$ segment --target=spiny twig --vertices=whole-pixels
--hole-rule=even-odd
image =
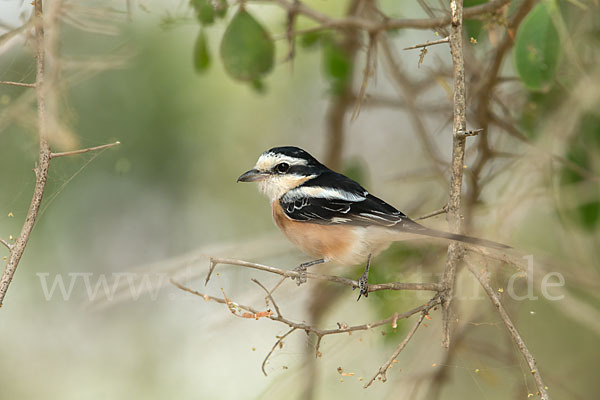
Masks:
[[[34,88],[36,87],[36,84],[34,83],[12,82],[14,81],[0,81],[0,84],[15,86],[23,87]]]
[[[46,88],[44,84],[45,76],[45,60],[46,52],[44,35],[43,5],[41,0],[34,0],[35,27],[36,78],[36,87],[39,140],[39,161],[35,169],[36,181],[32,200],[21,232],[11,247],[7,263],[0,281],[0,307],[2,306],[4,298],[15,273],[17,267],[27,244],[38,214],[44,193],[48,174],[50,158],[50,148],[48,140],[48,120],[46,108]]]
[[[364,388],[368,388],[378,377],[381,377],[382,382],[386,382],[387,379],[386,374],[391,365],[400,353],[406,346],[416,332],[423,320],[428,314],[429,309],[424,309],[421,313],[417,321],[412,328],[407,334],[403,341],[399,344],[394,352],[388,359],[379,369],[375,375],[364,385]],[[437,305],[438,298],[436,297],[429,302],[430,308],[431,308]]]
[[[292,270],[286,270],[278,268],[236,259],[211,257],[209,272],[205,281],[205,286],[209,281],[211,276],[216,266],[220,264],[232,265],[255,269],[276,274],[288,278],[295,278],[300,276],[300,273]],[[373,292],[383,290],[413,290],[436,291],[443,290],[439,283],[417,283],[391,282],[380,284],[369,284],[369,292]],[[307,278],[332,282],[355,288],[358,287],[358,281],[338,276],[319,274],[309,272],[305,273]]]
[[[510,335],[513,341],[525,359],[528,365],[538,390],[538,394],[542,400],[548,400],[549,396],[547,390],[540,373],[537,367],[535,359],[527,347],[503,306],[496,292],[490,285],[488,281],[487,271],[479,272],[476,266],[468,262],[467,265],[469,269],[479,282],[496,308]]]
[[[116,146],[120,144],[120,143],[121,142],[117,141],[116,142],[108,144],[98,146],[70,151],[55,153],[51,153],[50,158],[52,159],[61,157],[74,155],[86,153],[88,152],[101,150]]]
[[[462,229],[461,216],[461,195],[465,149],[465,137],[458,134],[466,129],[466,96],[463,51],[462,40],[463,0],[452,0],[450,4],[451,12],[451,20],[450,47],[453,64],[454,97],[453,101],[454,109],[453,138],[451,172],[451,178],[448,204],[448,218],[450,231],[454,233],[460,233]],[[464,249],[462,245],[454,241],[448,247],[447,258],[442,283],[445,289],[442,299],[443,322],[442,345],[447,349],[450,344],[450,330],[451,308],[455,282],[456,270],[463,257]]]
[[[449,41],[449,37],[445,37],[445,38],[430,42],[428,41],[425,43],[419,44],[412,46],[404,48],[403,50],[407,50],[421,48],[425,48],[429,46],[446,43],[450,42]]]
[[[435,296],[428,302],[403,313],[395,312],[392,316],[375,322],[358,325],[350,326],[338,323],[338,328],[330,329],[321,329],[305,323],[299,323],[285,318],[279,310],[276,315],[268,310],[266,312],[258,310],[252,307],[235,302],[233,302],[224,295],[224,298],[219,298],[202,293],[187,287],[172,279],[169,281],[175,286],[182,290],[195,295],[201,297],[206,301],[214,301],[221,304],[225,304],[235,315],[240,316],[233,311],[238,310],[246,310],[248,314],[245,318],[252,319],[267,318],[287,325],[290,329],[286,337],[294,331],[302,331],[315,334],[317,338],[315,349],[315,354],[318,358],[321,354],[319,351],[322,339],[325,336],[372,329],[384,325],[391,324],[395,327],[398,320],[407,318],[422,311],[426,313],[440,302],[439,295]],[[282,341],[282,336],[267,356],[267,360],[274,350]],[[266,291],[264,285],[260,285]],[[264,366],[263,362],[263,373],[264,371]]]
[[[438,215],[443,214],[448,212],[448,208],[447,204],[440,209],[424,215],[420,217],[416,218],[416,220],[421,220],[433,217]]]

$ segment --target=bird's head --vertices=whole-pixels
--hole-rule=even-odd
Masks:
[[[266,151],[260,156],[254,168],[244,173],[238,178],[237,182],[258,182],[260,190],[272,201],[279,199],[283,194],[309,180],[316,177],[328,169],[307,152],[297,147],[287,146],[285,147],[276,147]]]

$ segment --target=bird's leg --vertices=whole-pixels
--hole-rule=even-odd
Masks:
[[[365,269],[358,281],[358,287],[360,290],[359,297],[358,295],[357,301],[360,300],[361,296],[368,297],[368,278],[371,259],[371,254],[369,254],[365,268]]]
[[[314,265],[320,264],[325,262],[325,259],[317,259],[319,260],[315,260],[300,264],[299,266],[293,269],[293,271],[298,272],[300,276],[296,277],[292,277],[292,281],[293,280],[297,279],[297,284],[298,286],[307,281],[306,272],[307,272],[307,268]]]

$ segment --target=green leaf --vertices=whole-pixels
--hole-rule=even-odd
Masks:
[[[350,81],[352,69],[352,63],[346,51],[338,44],[335,41],[331,40],[323,44],[323,63],[324,75],[330,82],[334,94],[341,94],[345,89]]]
[[[212,5],[211,0],[191,0],[191,6],[195,9],[196,13],[198,19],[202,25],[208,26],[214,23],[215,14],[215,10]]]
[[[199,34],[196,40],[194,47],[193,58],[195,70],[199,73],[201,73],[207,70],[210,64],[210,54],[205,34],[203,30],[200,30]]]
[[[319,42],[323,40],[328,36],[328,32],[318,31],[310,32],[306,33],[301,36],[300,45],[304,48],[312,48],[319,44]]]
[[[558,11],[547,2],[542,2],[537,5],[524,20],[517,34],[514,50],[515,67],[523,83],[531,90],[542,90],[548,87],[555,75],[558,63],[560,47],[558,32],[552,20],[552,13]]]
[[[577,208],[577,213],[578,220],[582,228],[588,231],[594,231],[600,219],[600,201],[592,201],[587,203],[579,205]]]
[[[600,189],[596,183],[587,180],[578,173],[563,165],[560,181],[562,185],[570,185],[573,192],[575,206],[567,207],[566,211],[571,220],[587,231],[594,231],[600,222]],[[594,171],[596,157],[594,156],[600,149],[600,115],[591,112],[583,115],[580,121],[576,136],[571,138],[569,148],[566,155],[568,160],[589,171]]]
[[[225,69],[230,76],[235,79],[247,81],[251,81],[261,77],[267,73],[273,68],[274,62],[274,43],[269,34],[246,10],[240,8],[236,15],[232,19],[223,36],[220,49],[221,56]]]

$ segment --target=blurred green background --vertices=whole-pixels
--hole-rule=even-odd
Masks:
[[[338,94],[323,50],[299,46],[292,66],[282,61],[287,53],[286,40],[276,40],[276,66],[257,89],[229,78],[220,63],[217,50],[227,22],[218,22],[206,32],[212,55],[210,68],[200,75],[194,71],[193,48],[200,28],[186,2],[134,2],[131,22],[126,19],[123,2],[85,2],[70,10],[76,17],[79,7],[106,7],[105,29],[83,30],[65,20],[60,31],[61,87],[54,106],[68,140],[74,147],[90,147],[119,140],[121,145],[104,151],[53,160],[40,216],[0,313],[0,399],[192,398],[196,399],[285,398],[433,398],[439,388],[442,398],[483,399],[525,398],[536,390],[526,365],[506,334],[505,328],[467,270],[459,275],[460,297],[455,344],[457,349],[449,359],[440,345],[439,312],[419,331],[388,374],[388,382],[363,391],[361,378],[369,379],[392,352],[410,323],[324,338],[319,359],[313,359],[315,338],[295,332],[267,363],[268,378],[259,370],[264,357],[287,327],[272,321],[234,318],[225,307],[182,292],[167,282],[172,275],[201,291],[220,297],[222,287],[234,301],[264,309],[263,292],[249,280],[254,276],[270,287],[279,279],[258,272],[223,266],[205,289],[203,285],[210,255],[239,258],[289,269],[308,259],[282,238],[271,221],[269,205],[252,186],[234,183],[265,149],[280,145],[296,145],[323,159],[328,155],[328,110]],[[538,362],[552,398],[588,399],[600,390],[594,367],[599,353],[599,204],[598,189],[600,139],[597,1],[583,2],[588,11],[560,2],[567,30],[578,24],[576,44],[589,47],[563,50],[558,76],[542,91],[529,91],[518,81],[497,91],[509,99],[510,112],[531,144],[513,138],[494,125],[487,134],[497,151],[514,154],[486,166],[485,174],[499,173],[473,203],[471,228],[476,234],[513,245],[546,265],[535,270],[534,289],[539,300],[516,301],[503,297],[518,328]],[[412,125],[411,110],[394,104],[380,107],[366,101],[359,117],[352,123],[348,112],[339,168],[357,177],[371,191],[415,218],[441,207],[446,202],[447,186],[432,177],[432,164]],[[32,90],[2,85],[0,91],[0,238],[17,237],[26,214],[35,180],[32,170],[39,150]],[[275,296],[286,317],[299,321],[318,317],[319,327],[367,323],[419,305],[429,298],[427,293],[376,293],[357,303],[351,289],[310,282],[302,287],[286,281]],[[432,47],[420,69],[418,52],[401,52],[402,47],[437,39],[433,32],[408,30],[393,35],[409,80],[438,79],[424,99],[448,106],[423,118],[443,162],[450,160],[451,130],[447,123],[452,114],[446,79],[436,68],[451,62],[445,46]],[[444,243],[398,244],[376,260],[370,282],[401,281],[436,282],[446,260]],[[0,54],[0,80],[32,82],[36,76],[30,39],[5,45]],[[285,15],[278,7],[250,4],[247,9],[277,37],[285,32]],[[381,9],[394,18],[427,16],[413,1],[381,1]],[[565,299],[551,302],[540,293],[540,281],[547,272],[561,272],[567,285],[548,291]],[[29,16],[30,5],[11,1],[0,4],[3,24],[17,27],[20,13]],[[391,79],[380,72],[368,90],[374,97],[398,98]],[[308,1],[309,5],[331,15],[342,16],[348,2]],[[504,288],[515,269],[493,264],[493,285]],[[332,269],[319,270],[357,279],[362,268]],[[481,28],[482,47],[469,54],[482,59],[492,47]],[[51,297],[43,290],[62,278],[70,295],[64,299],[57,285]],[[363,60],[354,65],[354,88],[361,86]],[[129,278],[136,289],[148,283],[152,290],[127,295]],[[516,76],[509,56],[502,69],[506,76]],[[466,157],[469,166],[479,157],[474,144]],[[445,228],[443,215],[423,223]],[[571,50],[582,56],[580,64],[566,58]],[[517,293],[527,293],[526,282],[520,279]],[[103,297],[105,287],[121,294]],[[340,376],[338,366],[354,376]],[[581,170],[564,167],[569,161]],[[364,45],[357,52],[364,59]]]

